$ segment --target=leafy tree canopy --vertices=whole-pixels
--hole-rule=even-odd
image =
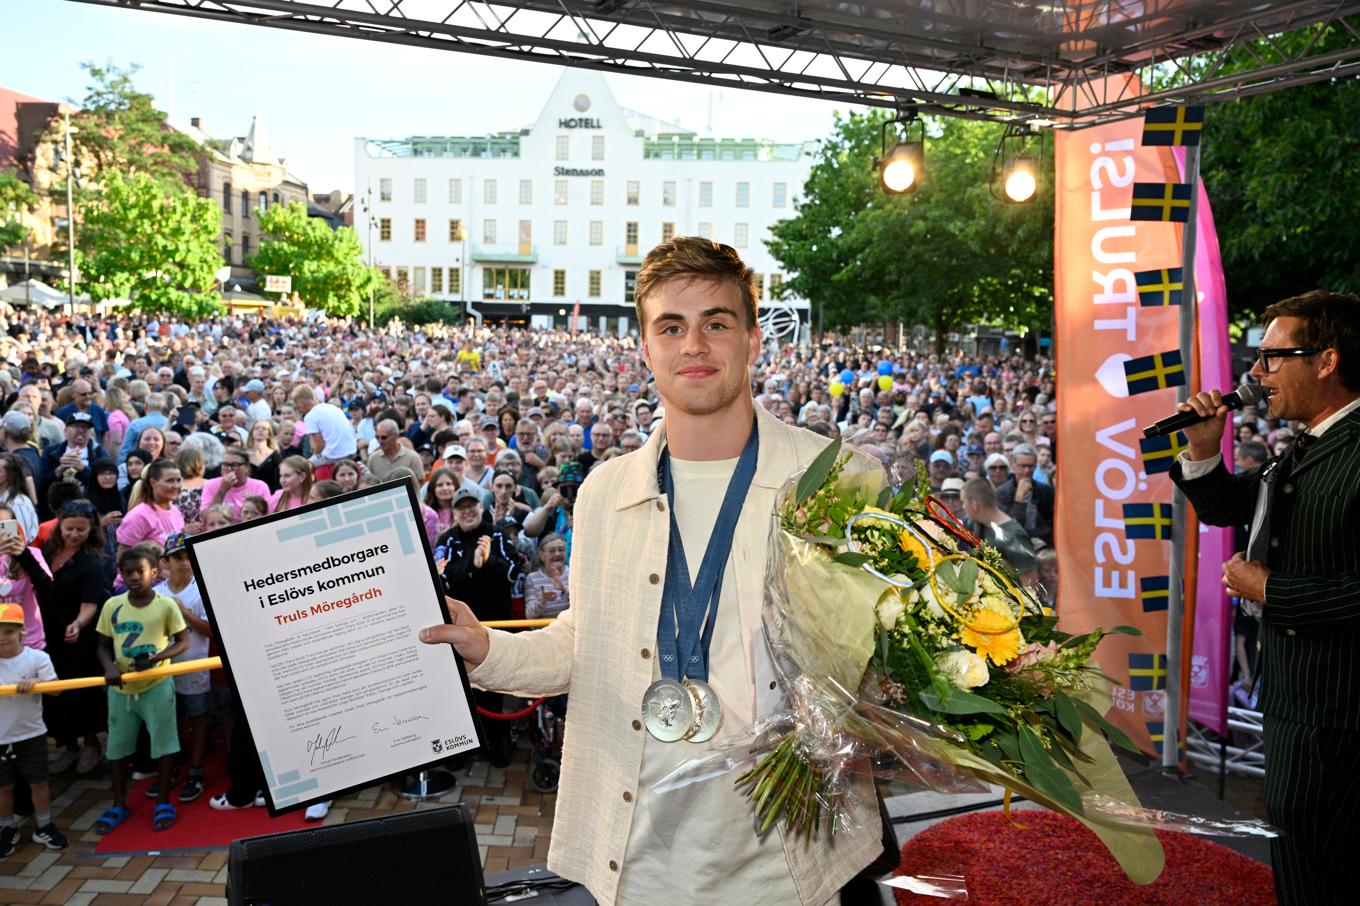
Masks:
[[[29,186],[12,171],[0,172],[0,253],[8,248],[22,245],[28,239],[30,231],[22,222],[22,214],[36,205],[37,199]]]
[[[333,230],[320,219],[308,217],[305,204],[293,202],[286,205],[275,205],[260,214],[262,238],[258,252],[248,262],[258,275],[282,275],[291,277],[293,290],[310,306],[324,309],[328,315],[351,316],[367,312],[369,290],[377,288],[379,278],[375,270],[362,262],[362,248],[353,228]]]

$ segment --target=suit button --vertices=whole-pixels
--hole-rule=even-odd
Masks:
[[[1269,543],[1271,548],[1279,548],[1279,539],[1276,537],[1272,537]]]
[[[1296,630],[1292,629],[1286,629],[1286,635],[1292,637],[1296,636]]]
[[[665,504],[663,500],[659,499],[656,502],[657,510],[664,512],[665,510]]]
[[[769,689],[774,691],[777,687],[777,681],[771,681],[769,685]]]
[[[649,649],[643,648],[640,653],[641,658],[645,660],[650,658],[651,654]]]
[[[622,794],[623,800],[627,803],[631,803],[633,800],[633,796],[631,792],[626,791]]]
[[[614,860],[610,860],[608,864],[610,871],[614,872],[618,872],[618,863]]]
[[[1286,483],[1282,489],[1284,493],[1289,494],[1293,492],[1294,488],[1293,483]]]
[[[641,730],[642,726],[641,721],[634,719],[631,723],[632,728],[636,731]]]
[[[660,579],[659,574],[653,573],[649,575],[648,580],[650,584],[655,585],[659,584]]]

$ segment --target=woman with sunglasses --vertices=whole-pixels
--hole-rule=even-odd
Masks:
[[[56,526],[41,554],[10,538],[5,552],[16,559],[32,584],[42,616],[46,648],[59,677],[69,678],[100,675],[95,625],[102,603],[109,597],[104,536],[95,506],[87,499],[70,500],[58,512]],[[74,763],[79,774],[89,773],[97,767],[103,755],[97,734],[107,728],[107,697],[102,687],[68,691],[58,697],[44,697],[44,721],[61,752],[52,767],[53,772],[64,771]]]

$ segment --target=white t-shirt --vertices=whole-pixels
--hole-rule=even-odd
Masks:
[[[318,403],[312,407],[303,419],[308,434],[321,434],[324,444],[324,450],[311,452],[332,460],[353,456],[357,449],[355,434],[348,417],[336,406],[325,403]]]
[[[252,425],[257,421],[270,419],[272,416],[271,406],[262,398],[249,403],[247,410],[247,421]]]
[[[7,696],[0,699],[0,745],[6,745],[44,735],[47,731],[43,719],[42,696],[37,694]],[[0,658],[0,685],[13,685],[24,679],[50,681],[58,679],[50,658],[45,652],[25,647],[13,658]]]
[[[202,620],[208,621],[196,580],[191,580],[189,584],[178,592],[172,591],[167,581],[154,587],[154,592],[179,601],[189,613]],[[189,626],[187,635],[188,645],[186,651],[172,659],[172,664],[209,657],[210,639]],[[210,687],[210,677],[206,670],[173,677],[176,693],[190,695],[206,693]]]
[[[708,682],[718,695],[724,715],[716,737],[706,744],[664,743],[646,734],[635,812],[615,902],[623,906],[660,903],[701,906],[721,901],[751,906],[784,906],[800,902],[777,829],[757,838],[753,808],[742,792],[734,788],[735,775],[725,775],[662,794],[651,787],[679,766],[733,741],[754,719],[753,681],[745,662],[735,579],[737,565],[729,561],[724,577],[710,655]],[[703,462],[672,460],[676,520],[684,545],[692,582],[696,577],[737,459]],[[654,667],[654,679],[660,678],[659,667]]]

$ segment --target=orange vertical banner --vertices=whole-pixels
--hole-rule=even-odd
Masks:
[[[1149,754],[1160,751],[1164,702],[1169,678],[1166,674],[1167,610],[1147,589],[1168,577],[1171,551],[1170,531],[1153,538],[1129,538],[1126,516],[1146,522],[1170,511],[1173,487],[1166,473],[1145,468],[1138,441],[1143,427],[1172,412],[1177,401],[1174,386],[1130,394],[1124,362],[1178,349],[1178,307],[1141,307],[1134,273],[1181,266],[1181,224],[1129,220],[1133,183],[1173,183],[1181,181],[1170,148],[1141,147],[1142,117],[1123,121],[1056,133],[1055,289],[1058,437],[1062,479],[1057,483],[1056,547],[1061,565],[1060,626],[1075,634],[1100,626],[1131,625],[1143,631],[1140,637],[1117,635],[1103,641],[1097,654],[1102,670],[1124,685],[1111,690],[1115,704],[1109,717]],[[1126,505],[1145,505],[1126,514]]]

